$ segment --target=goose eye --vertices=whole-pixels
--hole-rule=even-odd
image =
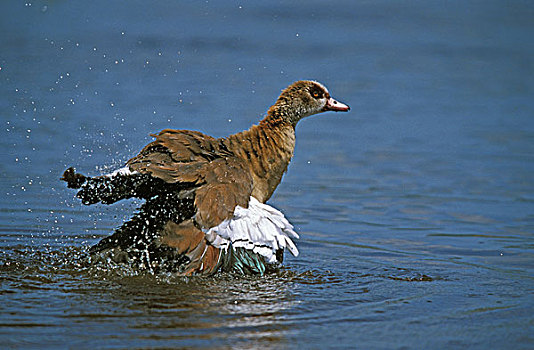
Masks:
[[[315,90],[313,91],[312,92],[312,96],[317,99],[321,97],[321,95],[322,95],[320,91],[316,90]]]

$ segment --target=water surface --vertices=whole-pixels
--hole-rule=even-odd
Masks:
[[[321,1],[257,3],[243,2],[127,2],[10,1],[0,4],[0,254],[0,341],[6,348],[176,348],[183,347],[238,348],[494,348],[525,349],[534,347],[534,102],[534,43],[534,7],[527,2],[368,2],[338,1],[327,6]],[[173,276],[142,274],[89,261],[87,248],[109,234],[139,206],[139,201],[84,207],[58,179],[66,167],[75,165],[80,172],[96,175],[118,168],[151,140],[149,134],[168,127],[199,130],[217,137],[240,131],[259,121],[283,88],[298,79],[315,79],[327,84],[333,96],[352,106],[350,114],[324,114],[302,121],[297,128],[297,148],[289,170],[269,203],[285,212],[300,234],[298,259],[288,255],[281,271],[264,277],[219,276],[186,279]]]

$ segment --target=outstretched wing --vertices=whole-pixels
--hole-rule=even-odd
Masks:
[[[92,248],[92,252],[110,252],[113,258],[128,256],[138,261],[144,261],[144,265],[154,268],[176,271],[186,275],[196,273],[213,273],[222,263],[223,251],[206,239],[205,232],[210,228],[232,218],[236,207],[248,208],[253,182],[249,167],[225,148],[223,143],[218,140],[194,131],[178,130],[164,130],[135,157],[128,161],[123,171],[116,172],[112,177],[120,182],[132,177],[145,177],[154,183],[159,181],[159,185],[152,186],[153,192],[146,196],[147,201],[138,213],[111,236],[104,239]],[[74,180],[81,181],[77,175]]]
[[[168,183],[199,183],[202,169],[207,164],[212,160],[221,158],[232,155],[224,149],[221,150],[219,140],[196,131],[167,129],[154,136],[156,139],[143,148],[139,154],[127,162],[127,167],[132,171],[151,175]]]
[[[163,180],[167,184],[181,184],[181,187],[191,188],[195,193],[194,203],[196,208],[195,221],[200,228],[208,229],[219,224],[233,215],[236,206],[247,207],[253,184],[253,180],[248,166],[240,159],[227,150],[219,140],[195,131],[166,129],[156,136],[156,140],[145,147],[138,155],[127,162],[128,167],[133,173],[147,174],[155,178]]]
[[[135,157],[129,160],[124,168],[109,175],[90,179],[72,172],[63,175],[70,187],[82,187],[78,195],[88,205],[96,202],[111,203],[119,199],[137,196],[148,200],[131,220],[117,229],[113,235],[102,240],[92,248],[91,252],[111,252],[113,260],[128,257],[153,269],[163,269],[187,275],[213,273],[220,267],[243,272],[264,273],[267,263],[281,262],[283,249],[287,248],[296,256],[298,252],[291,239],[298,237],[282,213],[252,197],[253,180],[250,168],[244,159],[237,157],[226,148],[223,141],[194,131],[180,130],[164,130]]]

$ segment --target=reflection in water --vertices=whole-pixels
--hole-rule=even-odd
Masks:
[[[431,277],[403,269],[380,269],[372,268],[362,272],[335,273],[328,270],[306,270],[299,273],[289,268],[283,268],[275,273],[262,277],[221,274],[209,278],[195,277],[179,277],[168,274],[154,275],[126,269],[114,264],[92,263],[84,248],[70,246],[45,250],[22,248],[4,251],[6,258],[0,266],[2,282],[3,313],[8,316],[12,309],[15,316],[4,317],[3,326],[15,333],[30,328],[36,337],[25,337],[26,341],[35,344],[46,334],[52,347],[60,343],[60,337],[50,335],[62,330],[70,333],[82,325],[87,331],[99,333],[99,338],[90,339],[84,334],[70,336],[97,346],[108,343],[121,334],[128,334],[142,346],[150,346],[159,341],[177,342],[182,346],[206,346],[226,344],[236,346],[243,342],[249,345],[251,341],[255,344],[270,348],[280,348],[292,341],[296,329],[304,324],[315,325],[325,322],[334,324],[357,320],[361,304],[383,313],[384,296],[370,294],[380,280],[417,281],[432,281]],[[328,300],[333,287],[338,289]],[[19,312],[22,305],[28,312]],[[20,345],[14,337],[13,345]],[[339,306],[346,311],[335,311]],[[43,292],[47,297],[43,304]]]
[[[96,344],[110,340],[114,337],[110,330],[124,327],[141,332],[133,336],[147,346],[154,340],[160,339],[188,341],[193,345],[234,343],[243,340],[254,340],[269,347],[277,347],[284,343],[290,328],[283,320],[284,316],[296,303],[292,290],[295,274],[288,269],[261,278],[250,276],[246,277],[221,274],[211,278],[183,277],[134,273],[114,267],[109,269],[101,265],[91,266],[88,255],[82,249],[67,246],[65,250],[52,250],[42,251],[26,248],[10,251],[0,266],[3,299],[11,293],[26,291],[26,300],[35,300],[26,306],[33,310],[27,314],[4,318],[3,326],[15,329],[26,328],[36,328],[36,344],[42,327],[53,327],[44,331],[81,324],[101,330],[111,327],[101,338],[92,340]],[[12,300],[4,312],[17,308],[16,301]],[[40,293],[48,294],[47,303],[42,303]],[[49,320],[43,323],[34,323],[35,317]],[[62,303],[72,304],[67,310]]]

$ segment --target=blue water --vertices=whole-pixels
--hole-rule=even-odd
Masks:
[[[423,348],[534,349],[534,5],[524,1],[391,2],[387,1],[202,2],[146,1],[13,1],[0,2],[0,298],[0,343],[7,348],[312,348],[419,349]],[[150,134],[167,127],[200,130],[214,136],[226,136],[258,122],[283,88],[298,79],[315,79],[327,85],[332,95],[351,106],[350,114],[322,114],[302,121],[297,128],[297,148],[289,170],[269,203],[283,211],[299,232],[299,257],[286,256],[283,270],[265,277],[220,276],[186,279],[170,276],[137,275],[88,263],[87,248],[109,234],[139,206],[139,201],[84,207],[58,179],[68,165],[93,176],[118,168],[151,140]]]

